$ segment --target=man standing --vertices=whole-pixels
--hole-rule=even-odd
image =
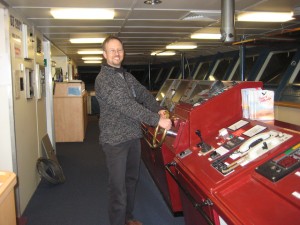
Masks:
[[[110,225],[142,225],[142,223],[134,219],[132,214],[134,206],[134,201],[136,186],[138,180],[141,155],[141,149],[140,138],[142,137],[141,122],[154,126],[158,125],[163,128],[169,130],[171,127],[171,120],[164,117],[164,112],[149,91],[142,85],[129,73],[125,72],[121,65],[124,58],[124,50],[122,42],[119,38],[112,36],[108,36],[103,43],[103,55],[106,60],[106,64],[102,65],[101,70],[96,79],[95,84],[96,97],[99,103],[100,111],[99,125],[100,131],[100,143],[104,152],[109,175],[108,191],[109,195],[109,213]]]

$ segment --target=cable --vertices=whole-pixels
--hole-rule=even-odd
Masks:
[[[57,184],[64,183],[65,181],[65,177],[63,173],[62,169],[58,162],[57,162],[53,160],[42,157],[40,157],[37,161],[36,165],[38,173],[49,182],[53,184]]]

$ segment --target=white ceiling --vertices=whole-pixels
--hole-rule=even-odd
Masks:
[[[162,3],[158,5],[148,5],[144,4],[144,0],[63,0],[59,1],[23,0],[0,0],[6,2],[12,10],[28,20],[31,23],[49,39],[54,45],[71,58],[76,61],[77,65],[82,65],[81,57],[76,53],[78,49],[87,48],[102,47],[94,44],[70,44],[69,39],[72,35],[76,35],[88,33],[94,33],[107,35],[111,34],[119,37],[123,40],[125,47],[126,54],[125,64],[146,64],[155,56],[150,56],[151,51],[164,50],[166,45],[178,41],[197,41],[198,48],[194,50],[187,50],[184,52],[185,56],[190,58],[202,55],[210,55],[219,52],[231,51],[239,47],[229,44],[225,44],[220,41],[196,40],[191,40],[190,35],[194,32],[205,27],[220,27],[221,7],[221,0],[162,0]],[[115,10],[115,18],[112,20],[54,20],[50,14],[50,8],[55,7],[63,7],[110,8]],[[236,36],[236,40],[240,40],[242,36],[247,39],[255,37],[259,37],[283,30],[300,27],[300,20],[296,20],[284,23],[235,22]],[[235,9],[236,15],[242,11],[273,11],[277,12],[288,11],[293,11],[295,7],[300,7],[300,0],[235,0]],[[193,11],[202,11],[205,19],[197,20],[182,20]],[[159,60],[163,62],[180,59],[180,52],[176,57],[165,57]],[[296,39],[299,41],[299,34]]]

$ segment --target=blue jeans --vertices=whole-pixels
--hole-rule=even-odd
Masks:
[[[109,215],[110,225],[124,225],[127,220],[133,219],[132,211],[133,213],[135,195],[136,187],[139,176],[140,163],[141,157],[141,146],[140,139],[134,139],[117,145],[103,144],[102,147],[106,157],[106,162],[108,170],[108,178],[109,176],[108,186],[109,204],[108,202],[109,210],[108,208]]]

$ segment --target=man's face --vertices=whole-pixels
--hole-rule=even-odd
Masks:
[[[124,50],[122,44],[117,40],[113,39],[106,43],[106,47],[104,53],[103,51],[103,56],[104,56],[107,62],[107,64],[113,67],[120,68],[121,66],[121,64],[124,58]]]

